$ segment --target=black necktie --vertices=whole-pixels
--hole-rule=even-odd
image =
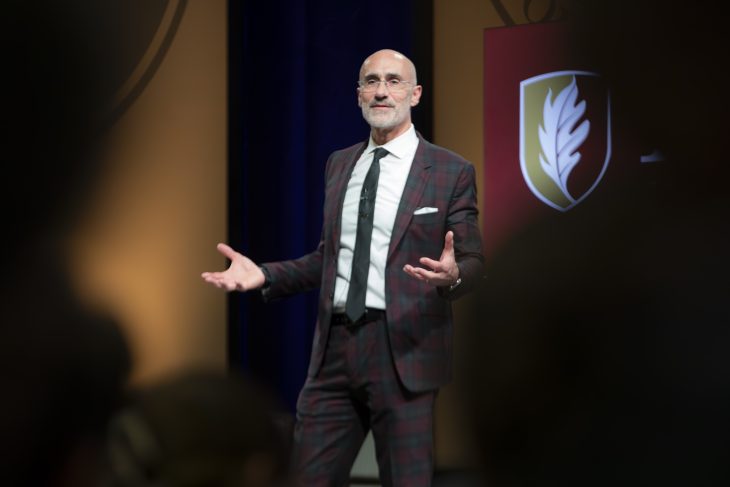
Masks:
[[[357,223],[357,232],[353,256],[352,269],[345,312],[352,322],[358,321],[366,311],[365,301],[370,263],[370,246],[373,227],[373,216],[380,169],[378,161],[388,153],[387,149],[377,148],[374,152],[373,160],[362,186]]]

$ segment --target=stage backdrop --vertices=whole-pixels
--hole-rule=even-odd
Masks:
[[[651,147],[638,148],[628,138],[616,113],[611,108],[610,88],[588,59],[580,59],[573,46],[566,44],[565,22],[569,19],[569,2],[553,0],[435,0],[434,5],[434,142],[458,152],[474,163],[477,170],[481,225],[488,260],[501,245],[533,219],[549,216],[558,217],[566,212],[577,211],[603,192],[616,188],[623,178],[651,179],[661,165]],[[442,390],[436,408],[436,460],[441,469],[462,468],[471,464],[470,447],[460,419],[457,389],[459,384],[455,383]],[[548,156],[551,137],[568,134],[558,129],[560,107],[569,107],[572,115],[569,141],[580,154],[580,160],[561,159],[554,148]],[[457,303],[455,337],[455,381],[459,381],[463,344],[459,324],[463,310],[468,309],[467,298]]]
[[[99,33],[99,40],[87,44],[110,77],[109,105],[114,123],[100,165],[104,168],[72,240],[72,268],[78,293],[92,306],[107,310],[121,323],[134,355],[133,384],[147,383],[192,366],[225,370],[226,336],[225,295],[200,280],[200,272],[220,266],[214,243],[225,238],[226,228],[226,0],[108,0],[101,2],[75,0],[55,3],[69,15],[88,16]],[[71,33],[77,28],[74,24],[65,27]]]
[[[229,118],[229,242],[257,262],[296,258],[314,250],[319,242],[322,220],[325,163],[330,153],[364,140],[370,135],[356,102],[356,84],[361,63],[370,53],[383,48],[393,48],[411,57],[419,68],[419,82],[430,85],[430,1],[402,0],[390,2],[382,13],[363,3],[337,0],[300,1],[286,0],[275,2],[229,2],[230,55]],[[292,413],[308,367],[316,314],[317,290],[264,305],[256,293],[230,294],[229,359],[231,366],[249,371],[282,400],[282,407]],[[414,112],[414,125],[428,139],[431,135],[429,91]],[[425,52],[414,49],[414,45],[425,46]],[[418,36],[426,36],[426,41],[417,41]]]
[[[567,21],[487,29],[484,32],[484,189],[482,211],[487,258],[524,226],[535,219],[572,211],[594,195],[611,190],[630,178],[642,177],[649,154],[642,159],[640,150],[632,141],[612,109],[610,88],[590,58],[577,53],[570,41]]]

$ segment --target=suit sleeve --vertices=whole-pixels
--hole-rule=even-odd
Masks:
[[[478,224],[478,211],[476,193],[476,180],[474,167],[468,163],[463,165],[456,183],[449,206],[447,221],[447,230],[453,231],[454,237],[455,258],[460,272],[461,284],[452,290],[447,287],[442,287],[438,289],[439,294],[444,298],[452,300],[461,297],[472,289],[483,279],[484,271],[484,261],[481,236]]]
[[[297,259],[262,264],[270,276],[271,281],[266,289],[262,290],[262,297],[267,301],[317,288],[320,286],[322,274],[322,264],[324,243],[321,239],[316,250]]]

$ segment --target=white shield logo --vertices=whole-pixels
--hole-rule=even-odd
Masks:
[[[580,71],[560,71],[539,75],[520,82],[520,163],[523,176],[529,188],[542,202],[559,211],[567,211],[582,201],[596,188],[607,169],[611,154],[611,122],[609,93],[600,77],[595,73]]]

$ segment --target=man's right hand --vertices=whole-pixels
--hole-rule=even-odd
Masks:
[[[248,291],[253,289],[257,289],[263,286],[265,282],[265,277],[260,267],[247,257],[237,252],[227,245],[220,242],[217,246],[218,251],[231,261],[229,268],[222,272],[203,272],[201,276],[205,281],[219,288],[229,291]]]

